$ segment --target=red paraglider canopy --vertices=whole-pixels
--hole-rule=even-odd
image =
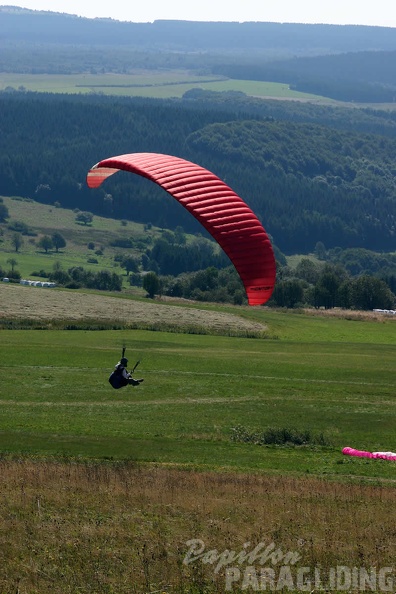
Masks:
[[[220,245],[233,263],[243,282],[250,305],[260,305],[268,301],[274,289],[276,270],[275,259],[270,240],[262,225],[254,213],[236,193],[213,173],[198,165],[183,159],[168,155],[153,153],[133,153],[113,157],[100,161],[87,173],[87,183],[90,188],[97,188],[109,177],[121,169],[144,177],[154,182],[163,188],[190,212],[206,229]]]

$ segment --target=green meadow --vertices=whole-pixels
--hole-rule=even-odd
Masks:
[[[84,94],[94,93],[98,94],[168,99],[174,97],[182,97],[185,92],[194,88],[220,92],[225,91],[240,91],[252,96],[267,98],[296,99],[327,103],[335,102],[318,96],[291,90],[287,84],[278,83],[242,80],[221,79],[214,77],[192,75],[188,72],[182,70],[166,72],[145,72],[126,74],[84,74],[62,75],[6,73],[0,73],[0,91],[10,87],[16,89],[23,87],[26,91],[40,92]]]
[[[122,251],[119,247],[113,247],[109,244],[116,239],[125,239],[133,237],[134,241],[147,241],[148,237],[154,238],[158,233],[158,229],[144,230],[144,225],[129,221],[124,225],[118,220],[97,216],[93,217],[92,223],[85,225],[77,223],[75,219],[76,215],[72,210],[38,203],[31,200],[24,200],[20,198],[2,197],[10,216],[9,221],[24,222],[35,235],[30,236],[23,236],[23,244],[17,253],[12,244],[13,231],[4,224],[0,238],[0,267],[7,271],[11,268],[8,260],[13,259],[18,263],[14,266],[21,274],[23,278],[43,278],[38,275],[32,275],[32,272],[44,271],[51,272],[55,263],[60,264],[64,270],[77,266],[96,271],[104,269],[113,270],[119,274],[123,272],[118,263],[114,261],[114,256]],[[60,232],[66,241],[66,247],[61,249],[57,253],[53,248],[47,252],[37,246],[37,242],[43,234],[51,236],[54,232]],[[88,248],[89,243],[94,245],[93,249]],[[135,254],[134,250],[128,250],[128,253]],[[103,253],[97,254],[98,249]]]
[[[79,330],[2,330],[0,348],[0,392],[1,420],[0,449],[6,453],[68,456],[178,465],[201,469],[260,471],[273,473],[390,478],[394,477],[394,465],[386,462],[344,458],[340,452],[344,446],[375,450],[396,450],[395,424],[394,365],[396,350],[394,321],[344,320],[278,312],[256,311],[251,314],[268,324],[268,339],[183,334],[138,330],[99,331]],[[272,429],[290,429],[323,436],[323,444],[261,446],[232,439],[238,426],[252,433]],[[136,373],[146,380],[138,387],[114,391],[106,379],[118,359],[124,343],[131,363],[141,361]]]

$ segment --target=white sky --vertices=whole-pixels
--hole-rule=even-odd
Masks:
[[[200,0],[196,1],[176,0],[114,0],[107,2],[96,0],[20,0],[17,5],[15,1],[11,4],[33,9],[67,13],[92,18],[107,17],[119,20],[137,22],[150,22],[160,19],[167,19],[201,21],[251,21],[303,23],[352,24],[377,26],[396,27],[396,0],[390,0]],[[7,5],[12,3],[8,0]]]

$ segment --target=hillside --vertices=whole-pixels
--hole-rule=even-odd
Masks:
[[[0,11],[0,37],[3,45],[8,43],[73,45],[86,46],[127,46],[146,50],[191,52],[203,49],[210,52],[261,52],[296,55],[309,55],[338,52],[372,50],[389,50],[396,49],[396,30],[391,28],[360,26],[310,25],[287,23],[249,22],[242,23],[218,22],[203,22],[160,20],[149,23],[120,22],[112,19],[88,19],[69,14],[44,11],[35,11],[14,6],[1,6]]]
[[[294,90],[344,101],[393,104],[396,90],[395,76],[393,67],[396,48],[396,29],[383,27],[348,26],[253,22],[240,23],[173,21],[160,20],[149,23],[120,22],[112,19],[87,19],[73,15],[3,6],[0,10],[0,72],[59,75],[112,73],[125,74],[148,70],[160,77],[163,72],[176,68],[187,76],[194,72],[198,75],[219,76],[234,79],[280,82],[289,85]]]
[[[2,6],[0,10],[0,70],[13,73],[12,85],[0,93],[0,195],[30,198],[46,204],[90,211],[97,216],[112,217],[170,229],[181,227],[188,233],[203,232],[194,219],[154,185],[133,176],[116,175],[99,190],[89,191],[85,183],[86,172],[95,163],[108,156],[133,152],[156,152],[176,155],[208,168],[229,184],[258,215],[278,248],[286,254],[311,253],[319,241],[329,250],[355,248],[389,252],[395,251],[396,191],[394,171],[396,150],[395,71],[396,34],[393,28],[257,23],[206,23],[175,21],[157,21],[153,23],[124,23],[109,19],[84,19],[71,15]],[[189,82],[184,93],[167,99],[143,99],[111,96],[112,88],[128,94],[128,84],[171,89],[181,84],[184,74]],[[27,92],[18,76],[45,77],[48,72],[59,76],[56,89],[68,94],[41,93],[39,82],[33,92]],[[281,81],[285,91],[274,90],[283,101],[253,96],[255,79],[264,84],[267,79]],[[317,104],[315,96],[291,96],[294,88],[341,99],[345,103]],[[203,81],[216,81],[224,86],[218,91],[201,89]],[[138,80],[127,82],[132,71]],[[234,87],[224,85],[232,81],[239,84]]]
[[[363,131],[351,131],[347,114],[328,108],[311,108],[311,113],[316,113],[316,125],[307,122],[309,110],[301,111],[299,122],[292,122],[296,109],[289,113],[287,106],[271,118],[271,106],[253,114],[244,112],[244,103],[225,93],[217,104],[200,96],[179,101],[132,100],[101,97],[74,97],[21,93],[16,96],[0,95],[2,116],[0,142],[0,195],[28,197],[47,204],[60,203],[64,208],[86,210],[98,215],[124,219],[171,229],[181,226],[186,232],[202,232],[202,227],[178,204],[154,184],[135,176],[119,173],[98,190],[89,190],[85,183],[86,171],[102,158],[132,152],[155,152],[176,155],[206,167],[228,183],[258,215],[277,246],[286,254],[312,252],[318,240],[328,248],[363,248],[380,251],[395,251],[394,232],[396,216],[395,161],[396,139],[364,131],[381,121],[392,136],[396,127],[394,115],[349,111],[349,121],[361,118],[359,125]]]
[[[8,215],[0,227],[0,276],[30,286],[36,281],[45,281],[44,287],[48,287],[48,281],[64,288],[114,292],[119,296],[138,298],[159,296],[174,303],[204,302],[231,303],[241,305],[246,303],[245,291],[235,268],[217,243],[200,235],[188,235],[179,226],[175,231],[97,216],[77,210],[73,211],[61,207],[42,204],[29,199],[0,197],[0,215],[6,211]],[[268,305],[275,307],[300,308],[307,307],[343,308],[351,315],[350,310],[395,309],[396,253],[382,254],[363,249],[327,250],[319,242],[315,254],[297,255],[286,258],[274,244],[277,272],[276,286]],[[84,307],[88,302],[69,296],[63,301],[54,301],[47,294],[43,302],[39,292],[18,293],[7,306],[3,299],[3,315],[8,319],[29,317],[39,321],[50,314],[56,320],[64,318],[94,325],[97,319],[105,319],[107,324],[119,325],[122,321],[143,327],[153,323],[156,329],[169,327],[175,323],[164,307],[162,314],[151,316],[150,308],[145,308],[149,319],[142,318],[140,308],[136,312],[128,303],[122,316],[122,308],[92,302],[90,307]],[[206,331],[212,323],[194,314],[190,321],[181,314],[179,327],[190,328],[194,333]],[[151,293],[145,282],[148,272],[157,279]],[[256,332],[251,327],[237,331]],[[232,323],[227,332],[236,332]],[[37,299],[32,306],[32,296]],[[20,300],[23,295],[28,301]]]

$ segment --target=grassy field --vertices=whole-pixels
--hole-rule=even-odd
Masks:
[[[129,74],[83,74],[61,75],[8,73],[0,72],[0,92],[9,89],[42,92],[74,94],[94,94],[165,99],[174,98],[180,98],[188,91],[195,88],[217,92],[230,91],[239,91],[251,96],[267,99],[294,100],[326,105],[340,105],[352,107],[374,107],[369,103],[363,104],[337,101],[327,97],[291,90],[288,84],[263,81],[238,80],[196,75],[184,70],[165,71],[142,71]],[[389,111],[396,109],[395,103],[375,103],[374,108]]]
[[[95,75],[89,74],[61,75],[0,73],[0,91],[10,87],[17,89],[23,86],[27,91],[61,93],[98,93],[108,95],[133,96],[165,99],[175,97],[181,97],[187,91],[193,88],[215,91],[242,91],[248,95],[265,98],[296,99],[320,103],[337,103],[327,98],[291,90],[288,85],[279,83],[239,80],[221,79],[205,76],[197,76],[185,71],[174,71],[166,72],[160,71],[156,73],[143,71],[135,74],[113,74]]]
[[[139,302],[139,315],[133,308],[134,300],[126,300],[131,308],[125,323],[160,330],[170,312],[181,319],[181,311],[186,310],[189,316],[184,323],[191,334],[139,330],[99,331],[58,330],[46,331],[3,330],[0,352],[2,432],[0,436],[0,449],[10,452],[29,452],[118,458],[204,467],[318,474],[393,477],[393,465],[344,460],[340,452],[343,446],[383,450],[395,449],[394,361],[396,348],[394,320],[379,322],[281,313],[240,308],[228,308],[230,318],[223,321],[223,334],[231,329],[231,318],[260,322],[268,339],[199,335],[200,330],[210,328],[213,311],[203,308],[158,304],[158,316],[154,305]],[[287,427],[324,434],[329,445],[297,448],[261,447],[232,441],[233,427],[242,426],[251,431]],[[114,392],[107,382],[107,377],[118,356],[123,343],[127,344],[131,359],[142,359],[139,370],[146,382],[134,390]],[[67,317],[67,301],[71,312],[83,306],[75,305],[73,291],[42,291],[41,303],[34,302],[31,317],[37,317],[37,309],[51,318]],[[15,291],[27,299],[39,294],[40,288],[2,286],[2,302],[11,290],[14,309],[20,309]],[[117,307],[123,300],[109,297],[108,309],[113,312],[115,326],[123,323],[123,313],[117,313]],[[24,372],[16,385],[15,380],[22,353]],[[91,307],[94,316],[103,317],[99,308]],[[58,303],[45,303],[59,296]],[[5,318],[13,317],[6,309]],[[30,316],[25,305],[25,318]],[[62,314],[56,316],[57,306]]]
[[[396,338],[394,318],[362,312],[292,312],[171,300],[149,300],[126,293],[115,295],[86,291],[47,289],[0,283],[0,588],[0,592],[26,594],[132,594],[204,594],[255,591],[313,592],[320,591],[395,591],[394,547],[395,463],[342,456],[344,445],[369,450],[396,450],[394,378]],[[112,236],[143,234],[142,226],[95,217],[90,229],[74,223],[74,212],[5,198],[12,219],[25,221],[40,234],[60,230],[67,238],[67,247],[59,254],[43,254],[27,239],[19,254],[12,251],[8,229],[1,238],[0,265],[7,268],[7,259],[14,256],[24,277],[34,269],[49,269],[57,259],[66,268],[79,262],[89,268],[87,243],[92,240],[98,247]],[[141,361],[135,375],[145,380],[138,388],[113,391],[107,379],[125,344],[131,364]],[[254,444],[245,437],[280,430],[308,436],[305,444]],[[277,552],[277,558],[243,557],[216,568],[224,550],[249,553],[257,547]],[[185,561],[192,541],[207,553],[190,562]],[[111,248],[106,247],[96,266],[112,267]],[[281,581],[281,563],[290,568],[286,585]],[[272,584],[259,577],[263,566],[268,568]],[[394,572],[387,583],[381,570]],[[304,585],[297,572],[307,570]]]
[[[136,329],[92,331],[84,329],[84,309],[75,330],[0,330],[1,487],[0,526],[1,591],[25,593],[138,593],[197,594],[273,590],[286,592],[319,591],[319,578],[327,591],[383,591],[390,583],[394,554],[395,465],[391,462],[343,457],[340,450],[346,445],[370,449],[396,449],[394,381],[395,320],[348,314],[344,317],[272,311],[266,309],[173,303],[168,308],[189,317],[190,332],[209,327],[213,315],[218,316],[224,335],[232,319],[242,328],[246,320],[263,326],[266,338],[248,338],[152,331]],[[325,436],[325,445],[256,445],[233,440],[233,428],[240,426],[248,430],[289,427]],[[115,392],[106,381],[124,343],[131,362],[140,359],[139,374],[146,381],[138,387]],[[164,304],[104,297],[115,303],[106,307],[114,313],[118,302],[129,301],[131,321],[144,326],[144,316],[161,327],[169,313]],[[42,290],[42,300],[33,307],[38,320],[51,316],[45,297],[58,298],[59,310],[68,303],[75,312],[75,297],[94,298],[91,294]],[[41,289],[0,285],[0,314],[12,294],[5,319],[18,321],[16,290],[26,299]],[[223,551],[251,552],[256,548],[277,552],[277,558],[255,557],[218,565]],[[266,584],[259,575],[264,566],[274,581]],[[287,587],[282,584],[280,565],[288,567]],[[192,545],[201,555],[186,557]],[[310,583],[299,582],[299,570]],[[353,574],[355,587],[346,587]],[[388,583],[378,576],[385,570]]]
[[[6,206],[10,216],[9,221],[19,221],[24,223],[37,235],[31,237],[25,236],[23,245],[16,254],[11,241],[13,231],[8,229],[6,224],[0,225],[3,233],[0,237],[0,266],[5,270],[10,270],[10,264],[6,261],[14,258],[17,262],[16,269],[20,271],[23,278],[42,278],[31,272],[43,270],[51,272],[55,263],[59,263],[64,270],[74,266],[82,266],[86,269],[97,271],[104,269],[115,271],[119,274],[125,273],[114,260],[114,256],[123,250],[109,245],[113,240],[133,237],[133,241],[152,239],[159,235],[158,229],[144,230],[144,225],[128,221],[124,227],[119,220],[101,217],[95,215],[91,224],[87,225],[78,224],[75,220],[76,214],[71,210],[38,203],[33,201],[7,197],[3,197],[3,202]],[[44,235],[51,235],[56,231],[60,232],[66,241],[66,247],[57,251],[51,250],[47,253],[37,246],[37,241]],[[134,255],[138,252],[132,249],[122,252]],[[89,243],[94,243],[94,250],[88,248]],[[96,250],[102,250],[102,255],[95,254]],[[97,263],[88,262],[93,258],[97,259]]]

